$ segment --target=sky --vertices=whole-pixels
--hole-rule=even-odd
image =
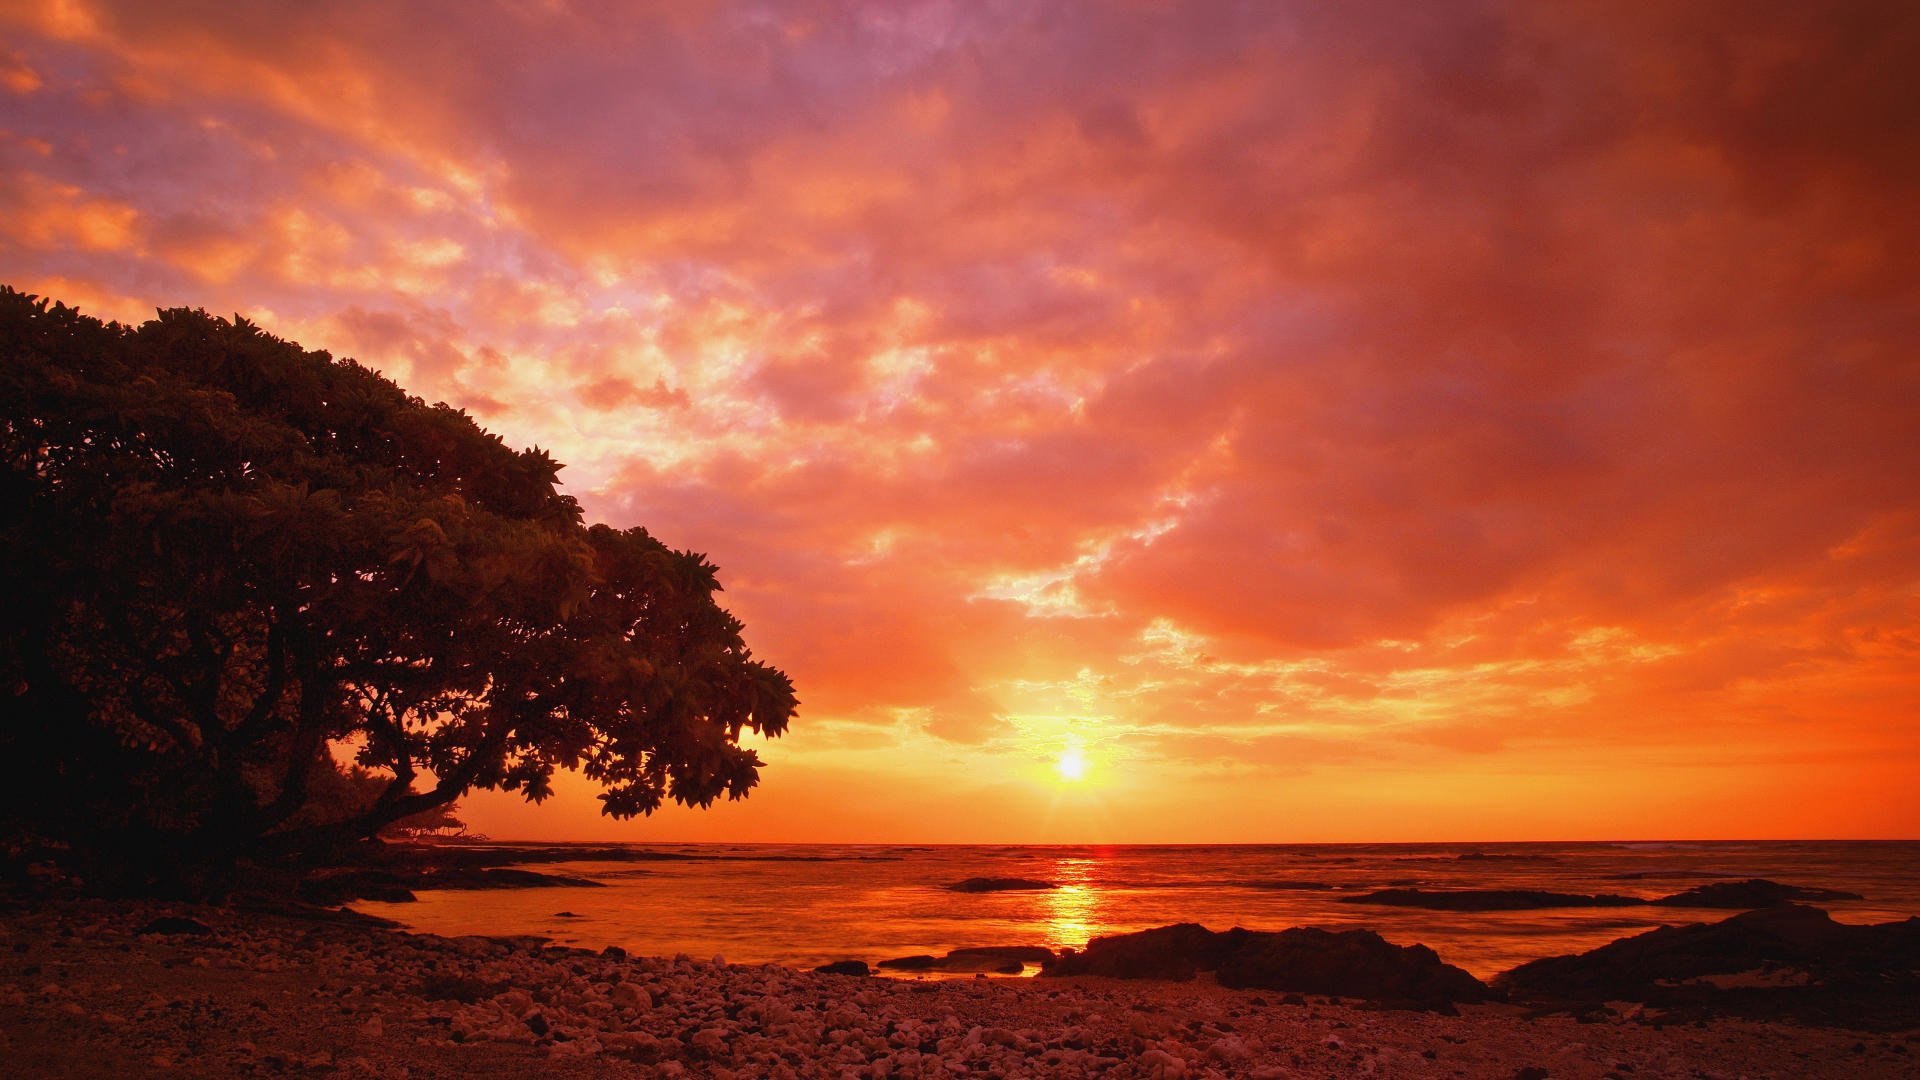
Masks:
[[[613,823],[577,776],[538,809],[497,794],[462,803],[474,829],[497,838],[1066,843],[1920,836],[1920,10],[1909,4],[903,2],[899,3],[215,2],[0,0],[0,281],[128,322],[177,305],[245,315],[279,336],[361,360],[426,399],[459,405],[513,444],[549,448],[588,515],[710,556],[757,655],[794,676],[802,711],[745,802]]]

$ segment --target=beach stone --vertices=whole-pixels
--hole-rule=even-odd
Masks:
[[[884,969],[912,971],[922,971],[931,970],[939,965],[940,959],[928,954],[919,954],[915,955],[879,961],[877,966]]]
[[[843,960],[821,965],[813,969],[815,973],[862,977],[870,976],[871,972],[870,967],[862,960]]]
[[[154,919],[142,926],[136,933],[141,934],[155,934],[173,936],[208,936],[214,933],[212,928],[194,919],[174,916],[163,916]]]

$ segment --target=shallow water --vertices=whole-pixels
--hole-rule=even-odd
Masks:
[[[1340,898],[1379,888],[1520,889],[1658,897],[1723,878],[1755,878],[1861,893],[1865,900],[1818,903],[1843,922],[1882,922],[1920,915],[1920,842],[1801,842],[1040,847],[1036,846],[592,845],[592,853],[619,846],[630,859],[539,862],[530,869],[602,880],[607,887],[421,892],[415,904],[356,903],[357,908],[438,934],[536,934],[583,947],[618,945],[638,954],[723,956],[730,962],[808,966],[849,958],[869,961],[985,944],[1083,948],[1089,938],[1179,922],[1269,930],[1300,926],[1373,929],[1397,944],[1425,943],[1446,960],[1483,978],[1533,959],[1585,950],[1663,923],[1714,921],[1733,912],[1655,907],[1456,913],[1342,903]],[[1058,884],[1050,891],[965,894],[943,888],[968,877],[1030,877]]]

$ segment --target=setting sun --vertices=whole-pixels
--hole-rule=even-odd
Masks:
[[[1084,755],[1078,746],[1069,746],[1060,755],[1056,763],[1056,770],[1063,781],[1074,782],[1083,779],[1086,773],[1087,765]]]

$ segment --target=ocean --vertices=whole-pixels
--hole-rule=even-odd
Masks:
[[[1036,945],[1081,949],[1090,938],[1181,922],[1265,930],[1304,926],[1371,929],[1397,944],[1421,943],[1482,979],[1536,958],[1583,951],[1661,924],[1715,921],[1730,911],[1638,906],[1483,912],[1445,912],[1342,902],[1344,898],[1383,888],[1532,890],[1654,898],[1712,882],[1751,878],[1858,893],[1863,900],[1816,902],[1843,923],[1873,923],[1920,916],[1920,842],[1795,841],[1053,847],[694,844],[579,845],[533,844],[488,846],[527,857],[529,870],[594,879],[606,886],[421,892],[416,903],[357,902],[354,907],[436,935],[534,935],[593,949],[615,944],[633,953],[809,967],[841,959],[876,961],[970,946]],[[1059,886],[1039,891],[960,893],[945,886],[976,877],[1031,878]]]

